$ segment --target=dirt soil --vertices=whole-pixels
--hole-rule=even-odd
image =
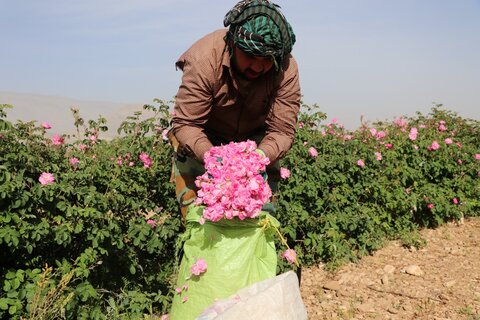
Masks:
[[[480,218],[475,218],[456,223],[449,223],[436,229],[421,230],[421,235],[427,242],[426,246],[419,250],[402,247],[400,243],[395,241],[390,242],[382,249],[369,256],[362,258],[358,263],[345,265],[333,273],[326,272],[322,265],[302,269],[301,292],[310,320],[321,319],[433,319],[438,320],[457,319],[480,320]]]

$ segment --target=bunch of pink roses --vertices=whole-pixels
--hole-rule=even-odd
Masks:
[[[268,202],[272,194],[271,189],[262,174],[269,163],[269,159],[256,151],[257,147],[254,141],[248,140],[244,142],[232,142],[226,145],[211,148],[205,155],[204,159],[206,172],[194,181],[199,188],[198,197],[194,203],[198,205],[202,204],[206,206],[203,214],[204,218],[215,222],[223,218],[232,219],[237,216],[240,220],[256,217],[264,204]]]

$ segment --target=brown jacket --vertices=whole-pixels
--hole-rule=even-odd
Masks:
[[[186,152],[202,162],[204,153],[212,147],[212,136],[224,141],[242,141],[260,132],[265,135],[259,146],[273,162],[282,157],[292,145],[300,102],[300,89],[297,63],[291,55],[284,59],[281,72],[272,71],[258,79],[248,81],[232,76],[229,51],[224,39],[227,29],[222,29],[209,34],[192,45],[175,63],[183,72],[182,82],[177,93],[173,121],[173,133]]]

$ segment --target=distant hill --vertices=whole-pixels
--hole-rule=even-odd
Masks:
[[[36,120],[40,123],[46,121],[52,125],[51,134],[56,133],[63,134],[74,132],[73,117],[70,108],[74,107],[80,110],[80,115],[86,120],[96,120],[100,115],[106,117],[109,130],[103,137],[111,137],[117,135],[116,131],[121,123],[127,116],[132,115],[134,111],[142,110],[144,104],[130,104],[114,102],[96,101],[86,101],[60,96],[52,96],[26,93],[4,92],[0,92],[0,104],[11,104],[15,108],[7,110],[7,119],[12,122],[19,120],[26,121]],[[154,103],[150,101],[145,103]]]

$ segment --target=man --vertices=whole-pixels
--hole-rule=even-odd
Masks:
[[[295,42],[295,36],[290,25],[280,11],[278,6],[267,0],[245,0],[240,2],[225,15],[224,24],[228,29],[217,30],[194,43],[175,63],[183,72],[182,82],[177,93],[170,137],[175,150],[173,179],[176,184],[177,201],[180,203],[183,219],[186,214],[186,207],[191,204],[196,196],[195,178],[204,172],[203,159],[205,152],[215,145],[225,144],[231,141],[244,141],[248,139],[256,141],[260,152],[264,153],[272,163],[267,169],[270,185],[274,191],[279,175],[278,161],[292,146],[300,103],[300,88],[297,64],[290,53]]]

